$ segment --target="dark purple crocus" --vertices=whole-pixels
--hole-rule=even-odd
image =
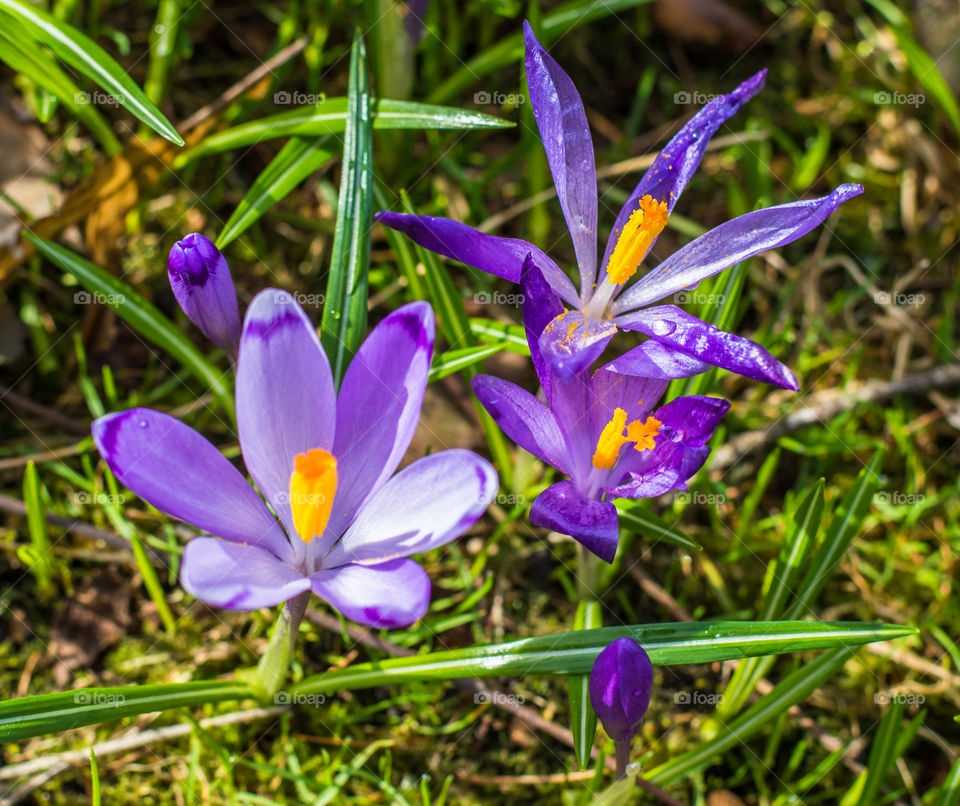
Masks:
[[[654,497],[676,489],[687,489],[686,482],[701,468],[709,454],[708,440],[730,405],[725,399],[701,396],[683,396],[655,409],[668,383],[666,379],[621,374],[610,363],[591,374],[589,366],[574,373],[558,373],[544,358],[540,348],[544,328],[563,310],[531,256],[524,264],[521,281],[523,293],[522,312],[533,363],[543,390],[545,401],[514,384],[492,376],[477,375],[471,383],[478,398],[508,436],[520,446],[570,477],[554,484],[537,497],[530,510],[530,522],[574,537],[593,553],[609,563],[615,558],[619,531],[618,516],[612,499]]]
[[[653,670],[648,655],[633,638],[623,637],[612,642],[599,654],[590,673],[589,684],[590,701],[607,734],[614,741],[617,753],[618,777],[623,777],[629,756],[629,743],[639,729],[641,721],[649,706],[653,683]]]
[[[420,459],[394,475],[418,424],[433,348],[435,319],[427,303],[412,303],[387,316],[368,336],[349,365],[338,394],[316,332],[300,305],[288,293],[269,288],[257,295],[247,311],[240,344],[236,383],[237,426],[244,463],[266,503],[242,475],[206,438],[171,416],[147,409],[134,409],[102,417],[93,424],[93,437],[102,456],[121,482],[153,506],[214,536],[195,537],[185,548],[180,579],[186,590],[209,605],[237,611],[276,605],[311,590],[352,620],[378,628],[408,626],[426,613],[431,585],[424,567],[407,557],[451,542],[477,521],[499,489],[493,466],[468,450],[445,450]]]
[[[826,196],[759,210],[726,222],[682,247],[635,282],[630,282],[645,256],[649,254],[680,196],[698,166],[712,134],[764,85],[765,70],[744,82],[731,93],[714,98],[679,131],[658,156],[619,213],[599,267],[597,263],[598,198],[593,146],[582,101],[569,77],[546,52],[525,23],[526,69],[530,99],[575,251],[581,280],[579,293],[559,266],[538,248],[522,240],[491,236],[451,219],[380,212],[377,221],[405,233],[422,247],[518,283],[524,258],[531,253],[553,291],[570,305],[542,330],[541,352],[558,372],[573,374],[596,359],[618,329],[638,331],[650,338],[616,362],[617,372],[665,379],[691,377],[715,365],[754,379],[796,390],[794,373],[751,340],[719,330],[671,304],[653,305],[758,253],[793,242],[823,222],[842,202],[863,192],[861,185],[843,184]]]
[[[236,354],[241,332],[241,323],[236,293],[229,267],[224,256],[209,239],[198,233],[192,233],[177,242],[171,250],[168,259],[168,275],[175,297],[188,318],[199,327],[212,342],[232,356]]]

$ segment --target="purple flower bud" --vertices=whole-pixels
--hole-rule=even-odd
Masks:
[[[591,703],[607,733],[616,743],[628,742],[636,733],[649,705],[653,681],[653,670],[648,655],[633,638],[624,637],[613,641],[598,656],[590,673],[589,690]]]
[[[241,324],[235,288],[226,259],[209,239],[198,233],[192,233],[176,243],[171,250],[168,261],[168,274],[171,286],[179,304],[189,319],[198,326],[213,343],[232,355],[236,355],[241,331]]]

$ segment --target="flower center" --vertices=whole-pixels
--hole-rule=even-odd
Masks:
[[[296,456],[294,460],[294,469],[290,479],[290,502],[295,529],[303,541],[308,544],[314,537],[322,534],[329,518],[337,484],[337,461],[328,451],[317,448]]]
[[[639,419],[627,424],[627,411],[617,407],[610,421],[605,425],[599,438],[592,462],[594,467],[599,470],[610,470],[616,463],[623,444],[634,443],[635,450],[639,452],[655,448],[655,438],[663,423],[650,415],[643,423]]]
[[[645,257],[653,242],[666,226],[668,220],[667,203],[655,201],[651,195],[644,195],[640,201],[639,208],[633,212],[622,230],[607,266],[607,275],[609,282],[615,285],[622,284],[632,277]]]

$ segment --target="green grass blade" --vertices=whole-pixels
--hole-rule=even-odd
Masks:
[[[91,806],[100,806],[101,802],[101,793],[99,769],[93,746],[91,746],[89,751],[90,757],[91,779]]]
[[[294,136],[313,137],[344,132],[348,115],[349,97],[327,98],[324,103],[316,106],[307,106],[256,120],[213,134],[197,145],[179,155],[173,166],[177,168],[192,160],[238,148],[247,147],[267,140]],[[372,127],[378,130],[401,129],[443,129],[450,130],[495,129],[510,127],[515,124],[489,114],[452,107],[389,99],[371,100]]]
[[[913,635],[915,630],[897,625],[839,622],[717,622],[622,626],[545,635],[501,644],[479,646],[356,665],[307,678],[294,688],[304,694],[399,683],[409,680],[441,680],[470,677],[546,674],[588,674],[598,653],[616,638],[631,636],[642,645],[655,665],[670,665],[702,663],[761,655],[850,646]]]
[[[652,513],[642,504],[638,504],[622,499],[614,501],[617,510],[621,529],[627,529],[635,531],[654,541],[660,541],[692,551],[702,551],[702,546],[683,534],[676,526],[672,526],[662,519]]]
[[[645,777],[651,782],[662,786],[671,784],[710,765],[713,759],[730,751],[748,740],[773,721],[782,713],[808,696],[840,669],[851,653],[848,647],[838,647],[797,668],[741,716],[724,727],[716,737],[650,771]]]
[[[92,80],[135,116],[165,138],[178,145],[185,144],[176,130],[116,61],[95,42],[74,27],[62,22],[38,7],[22,0],[0,0],[0,14],[13,18],[23,24],[36,38],[39,42],[49,47],[55,55],[75,69]]]
[[[483,360],[504,350],[507,345],[502,344],[482,345],[456,350],[449,350],[435,358],[431,366],[427,382],[432,382],[472,367]]]
[[[589,673],[585,674],[571,675],[567,677],[568,699],[571,715],[571,730],[573,735],[575,755],[580,769],[585,769],[589,764],[597,726],[597,716],[591,704],[589,696]],[[599,601],[590,599],[579,601],[574,624],[574,630],[595,629],[602,627],[602,611]]]
[[[485,342],[504,342],[510,351],[520,355],[529,356],[530,352],[523,326],[495,321],[491,319],[480,317],[469,318],[469,325],[471,333],[479,340]]]
[[[28,559],[28,567],[36,579],[40,593],[47,594],[51,592],[52,563],[51,548],[46,528],[45,509],[41,493],[39,478],[34,461],[29,461],[25,469],[23,485],[24,502],[27,514],[28,530],[31,542],[30,550],[24,559]]]
[[[934,806],[958,806],[960,803],[960,759],[959,757],[952,767],[946,779],[940,788],[938,798]]]
[[[0,742],[15,741],[49,733],[56,733],[129,716],[230,700],[238,700],[251,697],[250,688],[245,684],[233,681],[197,681],[197,682],[104,688],[89,688],[6,700],[0,703]]]
[[[916,735],[925,717],[925,712],[920,712],[904,729],[902,722],[904,701],[895,697],[890,703],[882,718],[873,740],[866,768],[861,774],[839,802],[839,806],[857,806],[862,803],[880,803],[880,792],[884,782],[898,759],[904,754]]]
[[[130,286],[65,247],[42,239],[28,232],[23,235],[48,259],[61,269],[74,275],[82,286],[116,311],[118,315],[138,333],[175,357],[200,381],[209,388],[228,414],[233,418],[233,397],[228,375],[222,373],[201,354],[192,343],[169,322],[158,309],[141,296]]]
[[[352,45],[349,80],[349,100],[344,140],[343,163],[336,224],[327,289],[321,324],[321,340],[329,358],[335,381],[339,384],[349,362],[365,336],[367,309],[367,288],[372,220],[372,145],[370,89],[366,53],[361,34],[357,31]]]
[[[144,89],[145,95],[156,104],[160,104],[166,95],[168,76],[177,59],[177,34],[180,20],[183,15],[181,0],[160,0],[154,24],[150,31],[149,44],[149,60]]]
[[[292,137],[254,182],[226,223],[216,241],[217,248],[223,249],[263,215],[271,207],[282,199],[306,178],[333,157],[333,152],[327,148],[322,147],[322,138],[306,138]]]

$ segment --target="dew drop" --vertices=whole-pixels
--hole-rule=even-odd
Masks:
[[[138,423],[141,428],[145,428],[147,427],[147,423],[145,420],[141,419]]]

